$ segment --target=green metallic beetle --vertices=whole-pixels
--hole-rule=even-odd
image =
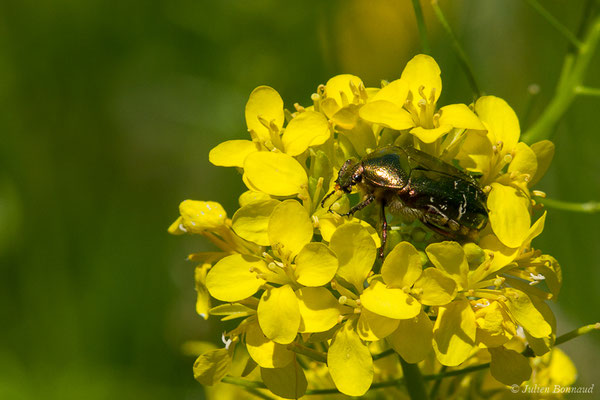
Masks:
[[[340,169],[334,190],[322,199],[321,206],[335,192],[340,190],[349,194],[355,185],[364,195],[362,202],[351,208],[344,216],[349,216],[376,200],[380,204],[382,224],[382,245],[379,252],[382,258],[387,236],[388,226],[385,215],[385,206],[392,214],[401,215],[407,221],[417,219],[434,231],[444,236],[454,239],[476,239],[479,231],[485,227],[488,217],[486,205],[486,196],[474,179],[459,169],[428,154],[410,147],[387,146],[374,151],[359,161],[352,159],[347,160]]]

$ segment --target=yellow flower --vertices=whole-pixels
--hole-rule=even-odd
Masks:
[[[537,356],[547,357],[555,341],[556,321],[545,301],[557,298],[563,277],[557,260],[531,247],[531,243],[544,229],[546,213],[535,219],[530,190],[546,171],[555,150],[551,142],[543,141],[530,146],[519,142],[520,128],[514,111],[503,100],[493,96],[480,97],[474,104],[437,105],[442,88],[440,68],[432,57],[417,54],[406,66],[400,78],[380,88],[366,88],[360,78],[349,74],[334,76],[311,96],[311,106],[294,105],[294,113],[283,110],[283,98],[271,87],[259,86],[250,95],[244,112],[251,140],[229,140],[210,150],[209,159],[214,165],[237,167],[248,190],[239,196],[239,207],[230,219],[218,203],[187,200],[180,204],[180,215],[169,229],[169,233],[200,235],[212,241],[220,250],[190,254],[189,259],[195,263],[196,310],[204,319],[213,314],[223,321],[238,320],[238,324],[224,334],[225,349],[214,349],[199,356],[194,368],[196,379],[211,386],[227,375],[262,381],[274,395],[286,398],[300,398],[308,389],[336,387],[343,395],[364,396],[374,383],[402,377],[399,368],[392,358],[378,361],[375,352],[389,353],[393,349],[406,363],[421,363],[433,374],[441,368],[491,361],[491,373],[497,383],[518,384],[530,378],[532,369],[542,372],[522,354],[526,346]],[[396,216],[390,219],[389,252],[383,260],[378,260],[380,208],[368,207],[349,218],[343,216],[357,200],[355,193],[322,199],[335,188],[334,178],[346,160],[362,157],[387,144],[413,146],[472,173],[486,194],[489,221],[474,243],[460,243],[427,230],[419,221],[411,222]],[[363,195],[360,184],[354,188]]]
[[[408,62],[400,78],[390,83],[377,92],[360,111],[360,115],[364,120],[397,130],[407,130],[424,143],[432,143],[455,128],[463,129],[486,130],[474,113],[465,104],[455,104],[442,107],[438,110],[436,105],[442,90],[441,72],[439,66],[432,57],[420,54]]]

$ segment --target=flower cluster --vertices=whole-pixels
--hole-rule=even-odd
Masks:
[[[272,393],[285,398],[299,398],[308,390],[336,387],[343,394],[362,397],[374,383],[402,377],[402,370],[389,358],[377,354],[394,351],[407,363],[421,363],[423,370],[435,374],[441,368],[467,366],[489,361],[492,382],[510,385],[530,380],[532,369],[545,365],[534,357],[551,354],[556,328],[554,316],[545,301],[556,299],[561,285],[561,270],[555,259],[532,247],[532,240],[543,231],[546,215],[532,199],[532,186],[545,174],[555,149],[549,140],[529,145],[519,141],[519,121],[510,106],[497,96],[482,96],[471,105],[455,104],[437,107],[442,88],[439,65],[429,56],[419,54],[408,63],[399,79],[370,89],[355,75],[338,75],[317,88],[310,106],[294,105],[294,112],[285,111],[279,93],[264,85],[253,90],[244,111],[250,139],[225,141],[210,151],[209,160],[216,166],[237,167],[248,190],[239,196],[240,207],[230,219],[219,203],[187,200],[180,204],[180,216],[168,230],[173,234],[200,234],[214,243],[220,251],[191,254],[188,258],[196,263],[197,313],[240,321],[236,328],[224,334],[227,347],[202,353],[194,365],[195,378],[210,386],[227,375],[260,379]],[[325,194],[334,189],[337,173],[346,159],[360,158],[385,145],[411,146],[471,173],[486,194],[489,220],[476,242],[451,241],[419,223],[393,215],[384,259],[376,257],[380,241],[378,207],[367,207],[351,217],[342,217],[359,196],[338,194],[321,206]],[[551,372],[544,371],[547,380],[552,381]],[[440,390],[459,390],[451,385]]]

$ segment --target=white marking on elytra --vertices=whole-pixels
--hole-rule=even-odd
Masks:
[[[464,200],[464,202],[461,202],[461,203],[459,207],[459,214],[457,218],[457,220],[460,220],[465,213],[466,212],[467,200],[465,195],[463,192],[462,196]]]

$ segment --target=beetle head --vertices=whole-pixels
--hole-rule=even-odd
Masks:
[[[338,176],[335,182],[334,190],[326,195],[321,202],[321,206],[323,207],[326,200],[337,191],[341,190],[346,193],[350,193],[352,189],[352,186],[361,181],[362,174],[363,170],[362,164],[355,159],[351,158],[346,161],[342,166],[339,171]]]
[[[350,193],[354,185],[361,180],[363,168],[360,162],[353,158],[346,161],[341,167],[336,180],[336,190],[342,190],[346,193]]]

